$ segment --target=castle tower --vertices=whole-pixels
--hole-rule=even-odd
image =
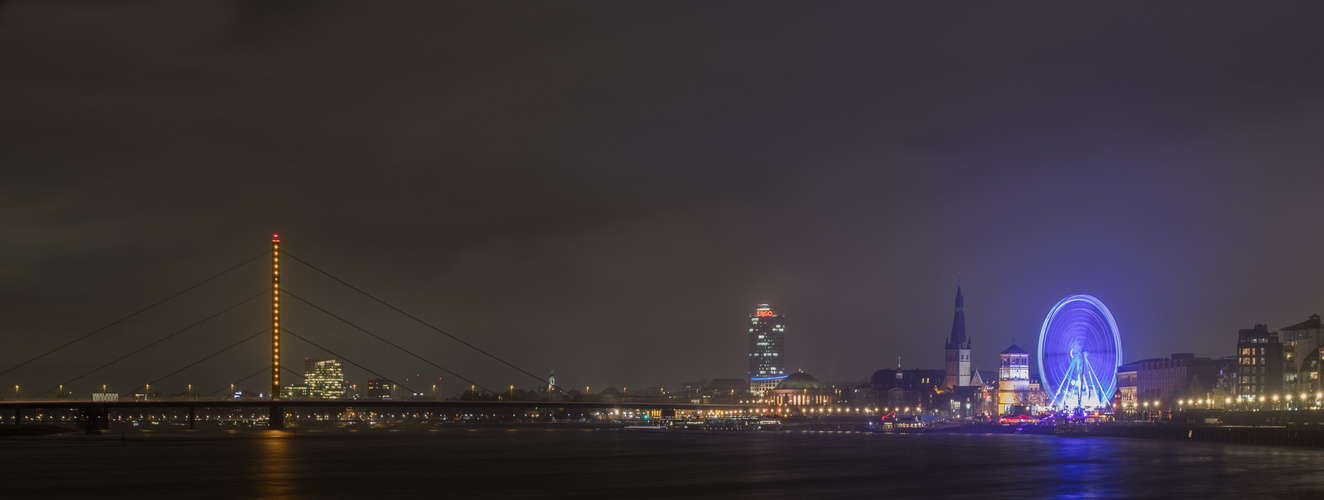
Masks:
[[[1018,346],[1014,344],[1000,354],[1000,366],[997,387],[997,398],[998,404],[994,412],[998,415],[1011,415],[1029,410],[1032,405],[1029,376],[1029,353]]]
[[[951,333],[947,340],[946,347],[946,375],[943,386],[948,389],[969,385],[971,378],[971,343],[965,331],[965,323],[963,299],[959,279],[955,302],[955,311]]]

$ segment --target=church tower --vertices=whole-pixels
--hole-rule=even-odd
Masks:
[[[971,380],[971,344],[965,330],[965,322],[963,300],[959,279],[955,302],[955,313],[951,333],[947,340],[946,347],[946,375],[943,386],[948,389],[969,385]]]

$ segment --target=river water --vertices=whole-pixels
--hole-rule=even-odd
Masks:
[[[1110,438],[1057,438],[1052,436],[932,434],[910,435],[816,432],[637,432],[603,429],[452,429],[441,430],[302,433],[259,431],[210,431],[81,435],[0,438],[0,497],[7,498],[576,498],[684,499],[779,498],[809,499],[828,498],[1324,498],[1324,450]]]

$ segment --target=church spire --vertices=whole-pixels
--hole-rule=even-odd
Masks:
[[[955,300],[955,310],[951,334],[949,338],[949,348],[969,348],[970,342],[966,334],[965,327],[965,323],[963,297],[959,277],[958,284]]]
[[[955,301],[955,311],[952,326],[951,333],[946,346],[946,376],[943,386],[949,390],[970,385],[971,381],[971,343],[965,328],[964,303],[959,277],[958,276],[957,291]]]

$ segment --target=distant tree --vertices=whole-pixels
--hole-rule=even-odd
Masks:
[[[476,391],[471,389],[463,392],[458,400],[471,401],[493,401],[497,399],[497,395],[485,391],[479,390]]]

